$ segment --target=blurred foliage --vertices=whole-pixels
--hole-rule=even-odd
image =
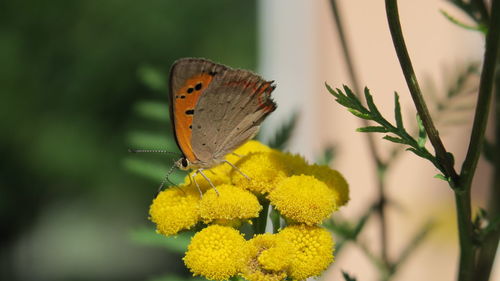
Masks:
[[[145,245],[158,246],[162,247],[170,251],[179,253],[183,254],[187,249],[189,243],[193,233],[187,232],[183,232],[176,236],[166,236],[160,235],[155,231],[151,228],[143,228],[131,232],[131,239]]]
[[[298,117],[299,117],[297,112],[293,112],[287,121],[285,121],[275,132],[273,137],[269,140],[267,145],[272,148],[280,150],[285,150],[297,125]]]
[[[1,156],[0,181],[0,280],[143,280],[177,271],[188,277],[177,256],[174,263],[162,250],[134,244],[127,234],[130,230],[147,224],[147,210],[160,182],[140,178],[126,172],[123,166],[129,144],[157,143],[167,150],[175,145],[171,138],[169,124],[161,116],[168,116],[166,85],[168,69],[175,59],[186,56],[205,57],[237,67],[254,69],[256,54],[256,3],[252,1],[165,1],[100,1],[90,0],[60,1],[1,1],[0,6],[0,90],[2,97],[0,104],[0,152]],[[157,160],[168,169],[172,162],[163,156]],[[155,165],[151,178],[156,179],[163,167]],[[125,163],[126,166],[139,167],[139,158]],[[161,133],[160,139],[150,132]],[[132,128],[136,129],[132,135],[127,133]],[[157,122],[143,122],[155,118]],[[143,100],[154,101],[136,103]]]

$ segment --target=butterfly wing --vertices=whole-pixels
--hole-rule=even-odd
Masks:
[[[192,131],[194,111],[197,103],[199,99],[213,81],[214,79],[214,73],[221,73],[225,71],[226,67],[212,63],[206,60],[193,58],[185,58],[177,61],[173,64],[170,73],[170,112],[171,120],[174,131],[176,141],[180,149],[186,158],[192,163],[198,162],[197,157],[193,150],[192,141]]]
[[[212,79],[199,98],[195,108],[195,114],[192,123],[192,132],[191,145],[200,166],[209,167],[221,161],[225,155],[231,152],[255,135],[265,117],[276,109],[276,105],[272,100],[270,96],[275,87],[271,81],[266,81],[259,76],[249,71],[230,68],[212,63],[213,74]]]

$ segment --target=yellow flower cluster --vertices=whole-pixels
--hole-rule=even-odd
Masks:
[[[184,258],[184,262],[194,275],[200,275],[211,280],[225,280],[237,274],[251,281],[269,281],[289,279],[300,280],[319,275],[333,260],[333,241],[329,233],[318,225],[349,200],[348,184],[339,172],[332,170],[327,166],[309,165],[302,157],[274,150],[256,141],[250,141],[227,156],[227,160],[237,166],[238,170],[225,163],[204,172],[215,186],[216,190],[199,174],[194,177],[203,193],[201,197],[192,179],[192,173],[186,177],[185,182],[178,187],[172,187],[160,193],[150,206],[150,218],[157,226],[157,232],[166,235],[175,235],[181,231],[191,229],[196,225],[207,226],[194,235]],[[286,219],[288,225],[275,234],[260,234],[246,241],[235,227],[258,217],[263,208],[258,200],[267,202]]]
[[[238,231],[231,227],[215,225],[211,225],[194,235],[184,258],[185,263],[195,275],[201,275],[210,280],[225,280],[237,274],[250,281],[278,281],[288,278],[294,280],[303,280],[309,277],[317,276],[323,272],[333,260],[334,244],[328,231],[318,226],[292,225],[285,228],[277,234],[260,234],[247,241],[242,236]]]

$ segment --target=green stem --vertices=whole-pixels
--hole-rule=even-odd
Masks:
[[[470,188],[464,191],[455,190],[455,198],[457,217],[460,252],[458,272],[458,281],[471,281],[473,276],[475,251],[473,243],[473,229],[471,219],[471,207]]]
[[[278,233],[281,227],[281,217],[279,212],[273,207],[271,207],[270,217],[272,224],[273,228],[273,232],[271,233]]]
[[[259,202],[260,204],[263,208],[260,213],[258,218],[253,219],[253,225],[254,234],[261,234],[265,233],[266,229],[269,207],[269,202],[267,199],[259,197]]]
[[[389,264],[388,255],[388,243],[387,226],[385,212],[386,197],[385,190],[385,182],[383,176],[384,172],[380,172],[386,170],[386,165],[381,158],[376,147],[373,134],[365,134],[368,142],[369,150],[376,166],[377,174],[378,206],[377,211],[380,221],[380,232],[381,254],[381,259],[385,264]],[[357,78],[355,66],[352,56],[351,57],[348,41],[344,31],[341,14],[337,6],[336,0],[330,0],[333,16],[341,44],[341,48],[345,59],[349,75],[355,94],[359,97],[361,94],[361,89]],[[368,120],[361,119],[363,128],[369,126]]]
[[[482,72],[480,82],[479,91],[474,119],[468,150],[460,174],[462,180],[461,184],[464,189],[470,187],[482,147],[484,139],[484,135],[486,128],[491,99],[497,59],[499,47],[500,35],[500,2],[497,0],[493,0],[492,5],[492,14],[486,39],[486,47]]]
[[[489,280],[494,262],[499,243],[500,235],[500,229],[497,229],[486,236],[479,251],[477,265],[475,271],[476,280],[481,281],[485,281]],[[486,211],[490,222],[496,218],[500,217],[500,156],[497,154],[492,154],[493,159],[492,163],[494,166],[493,179],[493,183],[490,187],[489,199],[487,203]],[[496,96],[495,99],[495,136],[494,151],[498,152],[500,148],[500,73],[497,72],[496,76],[495,87]],[[497,63],[500,63],[500,58],[497,56]]]
[[[386,10],[388,22],[394,46],[406,81],[412,98],[418,113],[422,121],[429,139],[435,151],[438,162],[442,167],[442,169],[446,176],[450,178],[450,182],[454,188],[454,186],[458,179],[458,176],[453,166],[453,162],[445,148],[439,136],[439,133],[435,127],[422,95],[406,46],[402,32],[398,11],[397,0],[386,0]]]
[[[471,185],[484,140],[484,135],[486,128],[491,99],[496,68],[496,64],[499,50],[500,34],[500,0],[493,0],[492,5],[492,11],[486,39],[486,48],[480,82],[478,97],[471,135],[467,154],[461,169],[460,178],[460,188],[455,191],[460,244],[460,253],[459,280],[472,280],[474,273],[475,249],[473,243],[473,230],[471,220],[471,210],[470,201]]]

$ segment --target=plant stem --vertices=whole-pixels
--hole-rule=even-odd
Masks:
[[[436,156],[444,171],[446,176],[450,179],[449,184],[454,189],[459,233],[460,249],[460,260],[458,277],[459,281],[471,280],[473,276],[475,251],[473,243],[473,231],[471,219],[471,184],[483,142],[492,90],[496,59],[498,52],[500,17],[500,5],[498,0],[494,0],[492,4],[492,15],[486,42],[486,48],[475,116],[468,151],[459,177],[455,172],[452,161],[449,157],[432,122],[419,88],[403,38],[398,13],[396,0],[386,0],[387,16],[395,48],[411,94],[430,140],[436,152]]]
[[[468,188],[464,191],[456,190],[454,193],[456,206],[458,230],[460,251],[458,274],[458,281],[468,281],[472,280],[474,267],[474,263],[475,251],[473,243],[473,229],[471,219],[471,205],[470,188]]]
[[[484,140],[484,135],[486,128],[491,99],[499,49],[500,45],[500,0],[493,0],[492,5],[490,21],[486,38],[486,46],[480,82],[479,91],[472,131],[467,154],[462,167],[460,175],[462,192],[455,192],[458,200],[458,196],[470,196],[471,185]],[[461,250],[460,263],[459,280],[471,280],[473,273],[474,253],[472,231],[472,225],[470,221],[470,198],[467,206],[462,206],[461,210],[457,199],[457,212],[462,211],[458,216],[459,222],[459,229]],[[461,215],[463,220],[468,219],[469,221],[461,221]],[[463,202],[467,198],[461,198]],[[495,258],[492,256],[491,261]],[[498,245],[498,239],[496,244]]]
[[[422,95],[406,46],[402,32],[398,11],[397,0],[386,0],[386,12],[393,43],[406,81],[412,98],[418,113],[422,121],[429,139],[435,151],[439,164],[441,164],[441,169],[445,176],[450,179],[450,184],[454,187],[458,179],[458,176],[453,166],[453,161],[446,150],[439,136],[439,133],[435,127]]]
[[[477,164],[484,139],[484,135],[486,128],[491,99],[497,59],[499,47],[500,35],[500,1],[493,0],[492,5],[492,14],[488,32],[486,39],[486,48],[480,82],[479,91],[471,136],[467,153],[460,174],[462,180],[461,184],[463,188],[470,187]]]
[[[385,182],[384,177],[387,166],[382,160],[376,147],[373,134],[365,134],[368,143],[370,154],[376,165],[377,178],[378,202],[376,210],[380,220],[380,231],[381,257],[382,261],[388,266],[389,262],[387,252],[388,252],[387,233],[387,226],[385,212],[386,199],[385,188]],[[352,56],[351,57],[348,41],[345,35],[340,11],[337,6],[336,0],[330,0],[333,16],[337,29],[343,53],[346,63],[349,75],[355,93],[359,98],[361,95],[361,88],[358,81],[355,67]],[[361,119],[363,128],[369,126],[368,120]]]
[[[269,201],[264,198],[259,197],[258,199],[261,206],[263,207],[259,215],[259,217],[253,219],[253,226],[254,234],[261,234],[265,233],[266,229],[267,222],[269,210]]]
[[[492,163],[494,166],[493,179],[493,183],[490,188],[489,200],[486,209],[490,223],[496,218],[500,217],[500,157],[498,154],[500,147],[500,74],[497,69],[495,81],[495,90],[496,94],[495,101],[495,136],[494,149],[497,153],[494,154]],[[475,271],[476,280],[481,281],[485,281],[489,280],[499,243],[500,235],[500,230],[497,229],[486,236],[483,242],[481,249],[479,250],[477,264]],[[500,57],[497,56],[497,64],[500,64]]]
[[[271,220],[272,224],[272,229],[273,229],[272,233],[278,233],[281,227],[281,217],[279,213],[275,208],[271,206],[271,211],[269,216]]]

